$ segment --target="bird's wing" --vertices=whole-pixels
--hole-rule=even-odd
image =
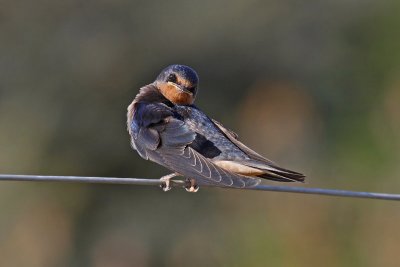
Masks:
[[[222,131],[228,136],[229,134],[229,137],[234,139],[238,139],[238,134],[222,125],[221,123],[214,119],[210,118],[213,123]]]
[[[212,118],[213,123],[223,132],[228,139],[249,157],[248,159],[236,159],[235,162],[237,164],[241,164],[245,166],[254,168],[263,171],[264,173],[260,175],[256,175],[259,177],[282,182],[298,181],[303,182],[305,177],[303,174],[282,168],[272,161],[262,156],[253,150],[248,147],[238,140],[238,135],[232,131],[226,128],[220,123]]]
[[[238,136],[234,131],[230,130],[225,127],[219,122],[213,119],[212,118],[213,123],[224,133],[227,138],[241,150],[249,156],[249,157],[269,164],[276,165],[274,162],[262,156],[253,150],[248,147],[238,140]]]
[[[166,167],[175,172],[185,177],[196,179],[200,183],[221,185],[222,186],[244,188],[258,185],[261,179],[244,176],[230,172],[218,166],[189,146],[196,138],[196,132],[192,131],[183,121],[171,115],[156,104],[148,104],[140,108],[145,109],[138,112],[144,115],[137,119],[133,126],[132,134],[133,142],[139,154]]]
[[[131,137],[131,144],[134,149],[138,152],[141,157],[147,160],[150,159],[148,155],[147,150],[151,151],[156,149],[160,144],[160,140],[159,133],[154,129],[150,126],[159,124],[161,122],[166,118],[174,114],[172,110],[168,107],[162,103],[152,104],[147,104],[137,103],[133,108],[136,110],[129,115],[128,116],[128,130]]]

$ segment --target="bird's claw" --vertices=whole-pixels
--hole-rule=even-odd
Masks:
[[[172,174],[167,175],[160,178],[160,180],[162,183],[160,186],[164,192],[166,192],[172,189],[171,184],[171,179],[176,176],[178,175],[176,173],[172,173]]]
[[[186,191],[191,193],[195,193],[199,190],[199,186],[195,185],[197,186],[185,187],[185,189]]]
[[[172,189],[172,187],[170,185],[170,181],[163,181],[165,182],[160,185],[160,186],[163,191],[166,192]]]
[[[172,173],[172,174],[167,175],[160,178],[161,184],[160,186],[164,192],[166,192],[172,189],[172,182],[171,180],[174,176],[175,177],[180,175],[176,173]],[[196,192],[200,189],[199,188],[195,179],[186,179],[185,181],[185,185],[184,187],[187,192],[195,193]]]
[[[186,183],[185,187],[184,187],[186,191],[192,193],[196,193],[199,189],[199,187],[196,182],[195,179],[188,179],[187,178]]]

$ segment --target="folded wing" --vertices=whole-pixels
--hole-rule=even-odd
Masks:
[[[303,174],[282,168],[272,161],[262,156],[245,145],[238,140],[238,135],[232,131],[226,128],[220,123],[214,120],[212,120],[215,125],[224,133],[226,137],[242,151],[249,157],[246,159],[237,159],[234,161],[236,170],[238,167],[236,166],[240,165],[247,168],[246,169],[255,176],[258,177],[276,181],[285,182],[303,182],[305,178]],[[227,166],[226,161],[223,165]]]
[[[138,139],[136,143],[140,143],[145,144],[146,155],[152,160],[185,177],[196,179],[198,183],[212,184],[230,187],[239,187],[237,188],[250,187],[259,184],[260,179],[256,178],[248,177],[230,172],[218,166],[189,146],[196,137],[196,133],[189,129],[182,121],[171,116],[164,119],[161,123],[149,127],[141,128],[142,134],[138,135]],[[147,145],[148,139],[157,140],[157,138],[147,138],[154,135],[154,131],[158,133],[159,139],[157,148]]]

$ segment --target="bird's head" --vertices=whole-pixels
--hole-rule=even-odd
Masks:
[[[197,93],[198,87],[198,83],[199,79],[197,73],[191,68],[187,66],[183,65],[171,65],[163,69],[155,81],[155,84],[162,94],[170,101],[175,104],[188,105],[192,104],[194,101]]]

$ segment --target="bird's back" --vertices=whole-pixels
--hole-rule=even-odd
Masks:
[[[249,157],[226,137],[226,136],[214,122],[198,108],[192,105],[186,106],[176,105],[175,109],[182,117],[189,128],[196,133],[196,138],[191,145],[194,149],[208,158],[214,161],[223,160],[227,160],[248,159]]]

